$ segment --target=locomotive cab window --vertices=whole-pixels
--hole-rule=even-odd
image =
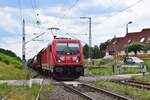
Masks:
[[[57,54],[76,54],[80,52],[79,43],[57,43],[56,46],[56,50]]]

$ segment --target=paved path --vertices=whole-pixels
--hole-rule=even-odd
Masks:
[[[105,76],[95,76],[81,77],[78,79],[76,80],[83,81],[88,81],[86,82],[90,81],[88,82],[93,81],[104,79],[107,80],[125,80],[129,79],[133,76],[138,75],[143,75],[141,73],[139,74],[129,74],[119,75]],[[9,85],[16,85],[21,86],[22,85],[27,86],[31,87],[29,86],[32,86],[32,84],[40,84],[41,86],[43,79],[37,78],[38,79],[23,80],[0,80],[0,84],[7,83]],[[44,79],[44,84],[49,84],[50,80],[51,79]]]
[[[20,86],[22,85],[27,86],[31,86],[33,83],[38,84],[42,84],[43,79],[31,79],[29,80],[0,80],[0,84],[4,84],[5,83],[9,85],[13,85]]]
[[[141,73],[139,74],[129,74],[119,75],[105,76],[91,76],[85,77],[81,77],[77,80],[82,81],[88,81],[91,82],[89,81],[103,80],[124,80],[131,79],[132,76],[141,75],[143,75]]]

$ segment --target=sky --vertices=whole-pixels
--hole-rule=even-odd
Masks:
[[[150,15],[149,11],[150,7],[150,0],[0,0],[0,20],[1,18],[0,25],[0,48],[3,48],[14,51],[17,55],[21,57],[22,53],[22,19],[26,20],[25,21],[25,33],[26,41],[30,41],[31,39],[44,32],[44,35],[41,36],[34,41],[28,42],[26,45],[26,55],[27,59],[32,57],[37,54],[40,50],[48,45],[53,39],[53,34],[55,34],[59,37],[66,37],[80,39],[83,45],[87,43],[88,45],[88,19],[80,19],[80,17],[92,17],[92,45],[98,45],[101,43],[113,38],[114,36],[121,37],[126,35],[126,25],[130,20],[133,23],[129,25],[129,32],[133,32],[140,31],[146,28],[150,28]],[[61,30],[47,30],[52,27],[56,27]],[[41,23],[37,24],[37,21]],[[70,35],[66,34],[69,33]]]

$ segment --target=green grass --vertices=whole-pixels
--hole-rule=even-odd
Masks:
[[[30,88],[26,86],[10,86],[6,84],[1,84],[0,87],[0,95],[3,96],[10,94],[8,97],[9,100],[35,100],[35,97],[37,94],[40,86],[38,85],[33,85],[32,88]]]
[[[123,74],[133,74],[140,73],[141,71],[141,69],[137,67],[138,68],[129,67],[131,68],[123,68],[119,69],[115,68],[115,72],[113,74],[113,69],[112,67],[115,62],[118,64],[122,64],[123,63],[123,59],[116,59],[116,61],[111,59],[93,59],[94,65],[95,66],[89,66],[87,67],[102,66],[106,66],[106,68],[102,68],[92,69],[85,68],[85,76],[106,76],[110,75]],[[145,63],[147,66],[148,71],[150,71],[150,58],[149,58],[142,59],[145,61]],[[84,65],[88,65],[88,64],[87,60],[84,60]]]
[[[106,76],[114,74],[113,73],[112,68],[98,68],[94,69],[86,68],[84,70],[84,75],[87,76]]]
[[[103,65],[106,66],[112,66],[114,62],[114,60],[110,59],[93,59],[92,61],[92,65],[99,66]],[[84,65],[88,65],[88,60],[86,58],[84,61]]]
[[[117,74],[136,74],[141,72],[141,69],[137,67],[133,68],[135,67],[129,67],[131,68],[127,67],[124,67],[126,68],[122,68],[120,71],[119,69],[114,73]]]
[[[53,88],[54,90],[54,85],[53,87],[51,80],[48,85],[43,85],[42,89],[40,93],[40,100],[48,100],[48,96],[45,95],[47,94],[51,91],[52,91]]]
[[[144,61],[147,67],[148,72],[150,72],[150,58],[143,58]]]
[[[135,80],[145,82],[150,82],[150,72],[148,75],[142,76],[133,76],[132,79]]]
[[[139,68],[122,68],[121,70],[117,69],[116,68],[114,73],[113,70],[113,68],[111,67],[107,67],[105,68],[94,68],[96,69],[89,68],[85,68],[84,71],[84,75],[87,76],[107,76],[111,75],[124,74],[134,74],[139,73],[141,69]]]
[[[22,79],[27,79],[31,76],[31,72],[28,70],[23,69],[22,62],[16,58],[15,57],[11,57],[7,55],[3,54],[0,53],[0,80],[7,80]]]
[[[35,85],[35,84],[31,87],[33,88],[30,88],[26,86],[10,86],[6,84],[1,84],[0,87],[0,96],[4,96],[10,94],[7,99],[8,100],[35,100],[35,98],[40,88],[40,86],[39,85]]]
[[[22,69],[23,68],[22,65],[21,61],[16,58],[8,56],[9,55],[1,54],[0,52],[0,62],[2,62],[9,65],[9,64],[13,64],[16,68]]]
[[[21,69],[15,68],[17,67],[13,64],[10,64],[8,65],[2,62],[0,62],[0,80],[7,80],[22,79],[27,79],[31,76],[31,72],[29,70]]]
[[[113,90],[122,95],[127,95],[131,97],[132,99],[137,100],[150,100],[150,91],[148,90],[141,89],[130,87],[132,86],[128,86],[122,85],[108,81],[102,80],[98,80],[100,81],[96,81],[96,85],[99,87],[101,87],[111,90]]]
[[[4,96],[10,94],[7,99],[8,100],[35,100],[36,97],[38,92],[39,92],[40,86],[40,85],[33,84],[32,87],[33,88],[30,88],[26,86],[12,86],[5,84],[1,84],[0,87],[0,96]],[[40,100],[49,100],[42,94],[50,92],[53,88],[52,82],[50,81],[48,85],[44,85],[43,84],[42,89],[40,93]]]

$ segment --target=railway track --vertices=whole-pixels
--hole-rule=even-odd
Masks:
[[[43,80],[38,92],[35,98],[35,100],[40,100],[40,95],[43,85],[44,80]]]
[[[14,92],[10,92],[8,93],[4,96],[0,96],[0,100],[5,100]]]
[[[73,92],[77,94],[78,95],[79,95],[83,98],[87,100],[133,100],[127,97],[123,96],[122,96],[113,92],[108,91],[104,89],[98,88],[87,84],[81,83],[76,86],[70,85],[63,83],[62,84],[66,90],[67,88],[68,90]]]
[[[130,86],[135,87],[142,89],[150,90],[150,83],[143,82],[132,80],[127,80],[125,81],[112,81],[120,84],[121,84]]]

